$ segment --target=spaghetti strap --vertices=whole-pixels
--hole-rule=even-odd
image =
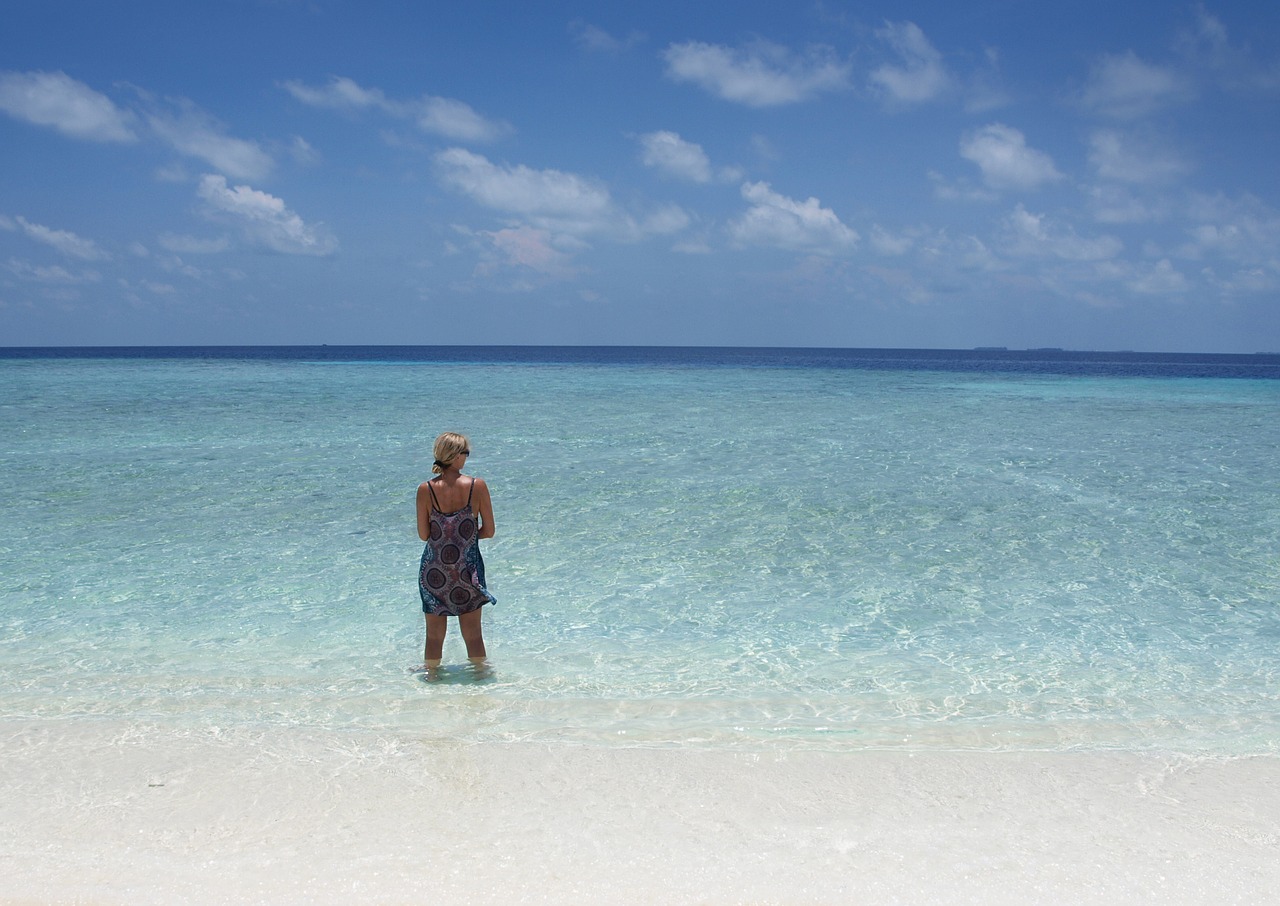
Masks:
[[[471,506],[472,496],[476,479],[472,478],[469,486],[468,497],[466,506],[469,507]]]
[[[427,485],[432,499],[433,506],[436,511],[442,511],[434,492],[431,481],[427,481]]]

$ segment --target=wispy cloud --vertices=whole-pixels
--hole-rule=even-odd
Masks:
[[[204,200],[211,215],[237,224],[251,241],[283,254],[328,255],[336,251],[337,241],[320,226],[308,225],[279,198],[244,185],[229,187],[225,178],[219,175],[207,174],[201,178],[198,189],[199,197]]]
[[[1104,183],[1087,189],[1089,206],[1095,219],[1101,223],[1132,224],[1156,222],[1167,218],[1170,206],[1163,199],[1137,196],[1128,185],[1113,183]]]
[[[464,102],[454,99],[428,95],[407,101],[388,98],[380,89],[362,87],[350,78],[334,76],[326,86],[312,87],[297,81],[284,82],[283,87],[300,102],[315,107],[349,111],[372,109],[393,117],[414,123],[422,131],[460,141],[486,142],[495,140],[513,131],[509,124],[485,118]]]
[[[672,203],[659,206],[641,219],[640,228],[643,233],[655,235],[669,235],[682,232],[690,226],[691,220],[690,215],[678,205]]]
[[[33,240],[49,246],[69,257],[89,261],[109,260],[110,255],[104,251],[92,240],[81,237],[70,231],[52,228],[31,222],[20,215],[11,220],[6,217],[0,217],[0,228],[22,232]]]
[[[879,254],[892,257],[904,255],[911,249],[914,243],[914,237],[907,233],[893,233],[876,223],[870,231],[870,245]]]
[[[984,65],[971,72],[963,89],[965,97],[964,108],[971,113],[979,113],[1005,106],[1010,103],[1009,93],[1004,86],[1004,81],[1000,67],[1000,54],[997,49],[990,47],[984,49]]]
[[[1072,261],[1097,261],[1113,259],[1123,251],[1123,242],[1114,236],[1082,237],[1070,226],[1054,223],[1046,215],[1031,213],[1020,203],[1005,220],[1006,252],[1012,256],[1027,258],[1054,258]]]
[[[227,251],[231,244],[226,237],[204,238],[168,233],[157,236],[157,243],[166,250],[178,254],[215,254]]]
[[[617,54],[622,53],[645,41],[646,37],[642,32],[632,31],[624,38],[618,38],[600,27],[579,20],[570,23],[569,29],[576,42],[582,49],[597,53]]]
[[[563,278],[572,276],[576,271],[571,264],[570,255],[554,246],[552,234],[548,231],[524,225],[491,232],[483,231],[479,234],[489,241],[505,266],[528,270],[548,277]],[[489,273],[495,269],[494,262],[482,262],[478,269],[482,273]]]
[[[1191,286],[1185,275],[1178,271],[1169,259],[1165,258],[1151,264],[1145,264],[1134,269],[1134,273],[1124,282],[1126,287],[1135,293],[1143,295],[1164,296],[1183,294],[1190,290]]]
[[[101,282],[101,273],[91,270],[77,273],[59,265],[47,266],[35,265],[17,258],[11,258],[7,263],[7,269],[21,280],[55,286],[74,286]]]
[[[802,101],[820,92],[848,88],[850,66],[838,60],[829,48],[813,48],[798,56],[786,48],[767,42],[757,42],[743,49],[697,42],[670,45],[663,54],[667,67],[667,75],[674,80],[692,83],[724,99],[754,107],[766,107]]]
[[[827,255],[847,254],[855,248],[860,238],[857,232],[846,226],[832,210],[822,207],[818,199],[811,197],[801,203],[773,191],[767,182],[744,183],[741,189],[742,196],[751,207],[729,225],[730,236],[740,245],[760,245]]]
[[[483,156],[460,148],[450,148],[435,155],[436,172],[443,184],[465,194],[486,207],[528,218],[537,226],[581,235],[608,230],[619,217],[607,188],[598,182],[571,173],[550,169],[538,170],[522,165],[511,166],[495,164]]]
[[[1222,193],[1193,195],[1189,206],[1190,240],[1178,252],[1190,258],[1219,257],[1234,264],[1262,267],[1274,277],[1280,276],[1280,212],[1253,195],[1232,198]]]
[[[977,165],[981,171],[986,184],[993,189],[1034,189],[1046,183],[1060,180],[1064,177],[1056,168],[1050,156],[1027,145],[1025,137],[1021,131],[1000,123],[992,123],[966,136],[960,142],[961,156]]]
[[[671,235],[686,230],[692,218],[674,203],[657,207],[642,216],[633,216],[618,207],[607,188],[599,181],[568,172],[496,163],[463,148],[451,148],[437,154],[434,159],[437,177],[443,186],[460,192],[481,205],[508,216],[512,222],[497,231],[463,231],[481,243],[481,261],[477,269],[477,276],[492,276],[499,267],[513,270],[517,279],[506,289],[527,290],[548,279],[569,279],[580,271],[572,264],[573,256],[589,248],[588,241],[598,238],[629,243],[653,236]]]
[[[1171,68],[1145,62],[1130,50],[1124,54],[1104,56],[1093,64],[1089,78],[1078,100],[1086,110],[1117,119],[1135,119],[1145,116],[1170,104],[1185,100],[1192,96],[1192,88],[1188,80]]]
[[[234,179],[256,180],[264,178],[274,167],[274,159],[255,142],[230,136],[223,124],[188,100],[179,99],[167,107],[153,102],[153,110],[147,115],[147,121],[154,134],[179,152],[203,161],[221,173]]]
[[[0,72],[0,108],[15,118],[42,126],[50,127],[72,138],[101,142],[136,142],[138,137],[134,129],[134,116],[118,107],[107,97],[62,72]]]
[[[1185,160],[1165,144],[1116,130],[1096,130],[1090,137],[1089,160],[1103,179],[1134,183],[1151,183],[1168,182],[1186,174],[1191,169]]]
[[[885,64],[872,71],[870,78],[877,90],[890,102],[901,104],[920,103],[938,98],[952,87],[952,81],[943,64],[942,57],[914,22],[888,23],[875,34],[901,58],[901,64]]]
[[[1270,93],[1280,90],[1280,62],[1259,60],[1248,46],[1233,44],[1224,23],[1201,7],[1196,9],[1196,23],[1194,29],[1184,30],[1175,46],[1193,67],[1210,80],[1230,90],[1247,92],[1256,91]]]

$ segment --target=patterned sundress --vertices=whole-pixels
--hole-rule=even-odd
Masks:
[[[429,516],[429,538],[424,549],[419,572],[419,587],[424,614],[456,616],[474,611],[486,604],[496,603],[496,598],[485,588],[485,570],[478,543],[478,522],[471,508],[471,498],[475,482],[473,478],[464,507],[452,513],[442,513],[430,482],[428,484],[433,506]]]

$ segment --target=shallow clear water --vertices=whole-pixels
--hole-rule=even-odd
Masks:
[[[0,714],[9,719],[108,718],[193,729],[307,727],[462,739],[533,739],[644,744],[1168,749],[1229,754],[1280,751],[1280,381],[892,369],[624,364],[178,360],[0,360]],[[422,657],[413,490],[428,473],[431,438],[444,429],[470,434],[473,470],[493,487],[498,535],[484,550],[496,606],[484,613],[492,670],[473,673],[452,628],[441,678],[428,683],[406,671]]]

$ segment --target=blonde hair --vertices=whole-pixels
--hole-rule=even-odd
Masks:
[[[443,474],[448,464],[462,451],[469,449],[469,439],[464,435],[451,432],[445,432],[438,436],[434,443],[433,452],[435,460],[431,471],[436,474]]]

